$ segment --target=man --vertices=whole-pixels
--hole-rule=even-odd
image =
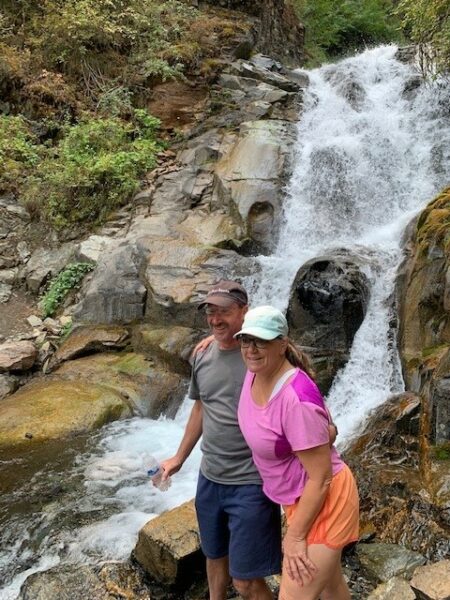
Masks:
[[[195,401],[181,442],[176,455],[162,463],[165,478],[177,472],[182,466],[202,434],[202,459],[196,496],[196,507],[202,547],[206,561],[210,600],[225,600],[227,587],[231,576],[235,587],[244,600],[271,600],[273,596],[263,577],[281,572],[281,537],[280,508],[263,495],[260,477],[253,463],[251,453],[239,429],[237,418],[237,408],[245,370],[238,343],[233,337],[241,328],[248,305],[247,292],[238,282],[222,280],[213,286],[199,307],[204,309],[214,340],[205,351],[197,354],[194,359],[189,395]]]

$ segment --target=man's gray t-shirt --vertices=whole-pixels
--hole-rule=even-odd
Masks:
[[[251,452],[243,437],[238,424],[237,412],[240,394],[246,370],[239,348],[223,351],[214,340],[204,352],[196,355],[192,369],[189,398],[202,401],[203,419],[203,434],[201,448],[203,455],[200,472],[209,480],[224,484],[261,484],[261,479],[253,462]]]

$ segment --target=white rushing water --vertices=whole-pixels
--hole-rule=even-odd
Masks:
[[[345,442],[371,409],[402,388],[399,361],[389,331],[389,301],[401,253],[399,241],[407,222],[450,180],[450,176],[448,91],[435,84],[404,94],[405,87],[417,74],[412,67],[394,60],[395,47],[381,47],[309,73],[311,84],[305,95],[305,110],[299,125],[293,175],[287,191],[284,220],[277,249],[272,257],[258,257],[262,273],[247,284],[252,291],[252,304],[272,303],[283,309],[287,306],[290,287],[298,268],[307,260],[338,249],[346,249],[360,259],[371,287],[370,301],[365,319],[355,337],[349,362],[338,375],[329,395],[329,404],[340,429],[339,440]],[[0,600],[13,600],[27,575],[60,563],[126,558],[134,546],[138,530],[149,518],[192,497],[194,493],[200,455],[198,447],[165,494],[152,488],[144,474],[150,455],[160,459],[170,456],[178,446],[191,405],[186,398],[175,421],[138,419],[115,423],[103,429],[93,450],[78,457],[72,473],[74,492],[66,497],[64,509],[56,502],[48,502],[34,520],[18,522],[16,537],[0,551],[0,568],[10,578],[0,591]],[[67,513],[87,522],[76,527],[64,525]],[[34,530],[38,531],[39,542],[29,542]],[[7,564],[17,565],[9,571]]]
[[[413,90],[418,72],[411,66],[395,60],[396,47],[389,46],[367,51],[355,57],[310,72],[310,85],[305,98],[305,110],[299,125],[293,175],[287,190],[287,200],[277,248],[271,257],[260,257],[261,273],[246,283],[252,292],[253,305],[271,303],[284,310],[287,306],[291,284],[298,270],[307,260],[343,249],[363,263],[371,288],[367,314],[355,337],[349,362],[336,378],[328,398],[328,403],[339,428],[339,442],[342,446],[361,424],[370,410],[383,402],[388,396],[403,389],[399,360],[389,327],[391,304],[388,300],[393,291],[397,269],[402,257],[400,245],[403,230],[416,213],[450,180],[450,153],[448,141],[450,132],[449,95],[448,86],[430,85]]]

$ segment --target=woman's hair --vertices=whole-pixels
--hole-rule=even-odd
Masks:
[[[307,375],[313,379],[315,379],[315,372],[311,365],[311,361],[308,355],[299,348],[288,338],[288,343],[285,355],[288,361],[295,367],[302,369]]]

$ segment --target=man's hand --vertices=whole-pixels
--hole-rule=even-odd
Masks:
[[[162,480],[163,481],[167,480],[166,479],[180,470],[183,464],[183,463],[176,455],[172,457],[161,462],[159,466],[163,469]]]
[[[206,350],[212,342],[214,340],[214,336],[210,335],[199,342],[197,343],[192,352],[191,356],[195,356],[198,352],[202,352]]]

